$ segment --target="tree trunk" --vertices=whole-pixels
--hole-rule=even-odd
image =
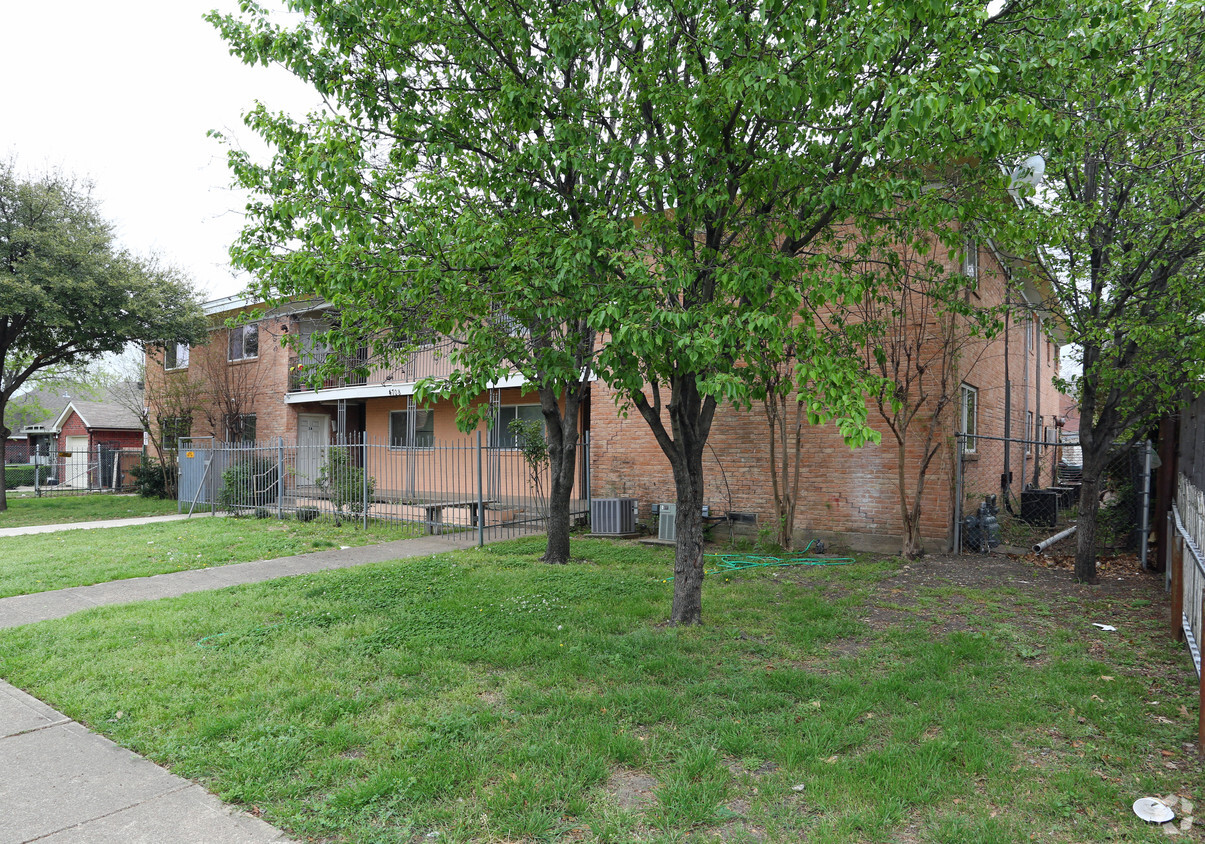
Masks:
[[[1090,468],[1085,454],[1080,495],[1076,536],[1077,544],[1074,572],[1076,580],[1087,583],[1095,583],[1097,578],[1096,557],[1097,520],[1100,503],[1099,495],[1101,468],[1094,466]]]
[[[703,489],[702,448],[680,455],[677,460],[670,458],[673,465],[677,500],[675,521],[676,539],[673,601],[670,620],[672,624],[701,624],[701,602],[704,573],[702,509]]]
[[[550,484],[548,511],[546,515],[547,542],[543,561],[550,564],[567,564],[570,558],[570,502],[574,485],[576,464],[577,429],[581,400],[574,389],[567,390],[564,401],[564,413],[562,414],[556,393],[550,389],[540,389],[541,407],[545,417],[548,445]]]
[[[7,502],[6,471],[5,466],[7,459],[5,446],[11,431],[3,422],[7,403],[7,397],[0,397],[0,512],[7,511]]]

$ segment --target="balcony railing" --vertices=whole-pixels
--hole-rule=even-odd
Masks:
[[[453,343],[446,341],[441,343],[424,345],[406,359],[387,360],[369,355],[367,350],[362,350],[354,355],[338,355],[334,352],[320,351],[291,356],[289,360],[289,373],[288,392],[293,393],[344,387],[412,383],[427,378],[447,377],[452,371],[450,356]],[[324,378],[319,385],[310,380],[312,373],[333,358],[342,364],[341,368],[346,374]]]

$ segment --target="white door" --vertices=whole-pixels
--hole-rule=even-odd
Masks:
[[[71,453],[65,458],[64,475],[60,482],[65,485],[80,488],[88,487],[88,477],[89,455],[88,450],[89,440],[88,436],[67,436],[65,440],[65,450]]]
[[[327,462],[327,451],[329,444],[330,417],[323,414],[298,414],[298,451],[296,464],[297,482],[299,486],[316,484],[322,465]]]

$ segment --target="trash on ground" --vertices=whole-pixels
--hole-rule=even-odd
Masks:
[[[1137,800],[1133,805],[1133,809],[1136,815],[1145,821],[1155,823],[1166,823],[1174,818],[1174,812],[1163,802],[1157,798],[1145,797]]]

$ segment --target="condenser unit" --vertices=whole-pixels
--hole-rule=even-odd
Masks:
[[[594,534],[607,535],[624,535],[634,533],[637,504],[637,500],[632,498],[609,498],[607,499],[592,499],[591,504],[591,529]]]
[[[676,542],[676,503],[661,503],[658,509],[659,516],[658,533],[659,541]]]

